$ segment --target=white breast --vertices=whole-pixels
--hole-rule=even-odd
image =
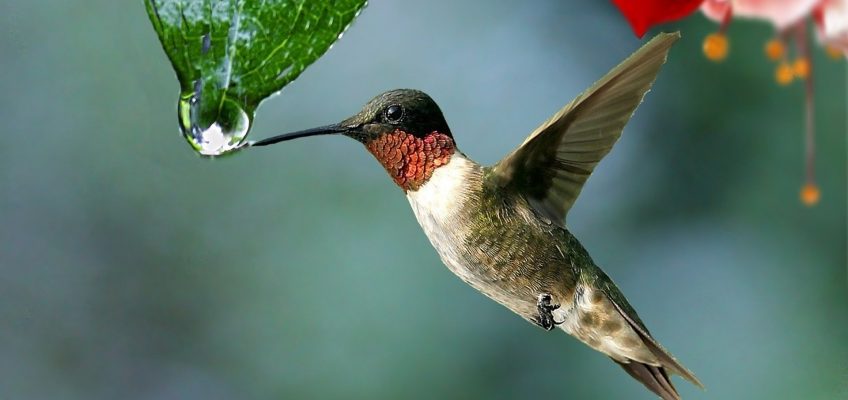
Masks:
[[[428,181],[416,191],[408,191],[407,196],[416,218],[443,261],[449,269],[465,281],[476,287],[477,280],[466,267],[468,262],[459,245],[464,239],[462,230],[457,228],[458,213],[468,198],[468,188],[475,174],[480,174],[480,166],[456,151],[447,164],[436,169]]]
[[[428,181],[417,190],[408,192],[407,196],[420,222],[420,212],[425,212],[440,220],[446,220],[455,212],[457,204],[463,200],[469,178],[479,166],[458,152],[452,155],[448,163],[436,169]]]

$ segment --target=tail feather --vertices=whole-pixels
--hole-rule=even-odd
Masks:
[[[647,388],[664,400],[681,400],[681,398],[670,380],[665,368],[650,365],[631,360],[628,364],[612,359],[617,363],[630,375],[641,383]]]
[[[659,360],[663,368],[663,373],[666,373],[664,368],[668,368],[670,372],[677,374],[702,389],[704,388],[703,384],[699,381],[695,375],[681,364],[650,335],[641,323],[633,318],[617,303],[612,302],[621,314],[628,322],[641,338],[643,342]]]
[[[626,372],[664,400],[679,400],[680,396],[670,380],[670,375],[677,374],[703,389],[701,382],[654,339],[636,313],[618,289],[604,273],[597,268],[596,281],[578,286],[571,312],[564,313],[562,329],[610,357],[623,368]]]

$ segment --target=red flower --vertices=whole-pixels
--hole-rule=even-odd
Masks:
[[[665,22],[677,20],[687,16],[695,11],[704,0],[612,0],[629,22],[635,33],[640,38],[653,26]]]
[[[654,25],[684,18],[699,8],[706,17],[719,23],[718,31],[707,35],[703,43],[703,52],[708,59],[719,62],[728,58],[730,44],[725,31],[733,18],[747,18],[767,21],[775,27],[775,35],[764,47],[766,56],[777,64],[774,75],[776,81],[782,85],[788,85],[797,80],[804,83],[806,99],[805,105],[806,119],[805,131],[806,181],[800,193],[801,202],[810,207],[819,201],[820,193],[815,181],[814,167],[815,163],[814,100],[812,76],[811,41],[807,32],[808,21],[812,20],[816,27],[816,33],[820,42],[834,58],[848,55],[848,0],[612,0],[629,22],[639,38]],[[794,44],[792,50],[787,44]]]

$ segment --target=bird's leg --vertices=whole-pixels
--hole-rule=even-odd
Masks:
[[[564,321],[557,322],[554,318],[552,312],[561,306],[558,304],[552,304],[552,296],[547,293],[543,293],[538,296],[537,305],[539,315],[536,322],[539,326],[548,331],[552,330],[555,326],[563,323]]]

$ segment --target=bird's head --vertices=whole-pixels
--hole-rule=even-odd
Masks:
[[[425,183],[436,169],[447,164],[456,150],[455,144],[449,128],[438,105],[424,92],[408,89],[399,89],[386,92],[369,101],[358,113],[336,124],[281,135],[253,143],[252,146],[263,146],[297,138],[317,135],[338,134],[353,138],[362,143],[385,168],[395,182],[405,191],[415,191]]]

